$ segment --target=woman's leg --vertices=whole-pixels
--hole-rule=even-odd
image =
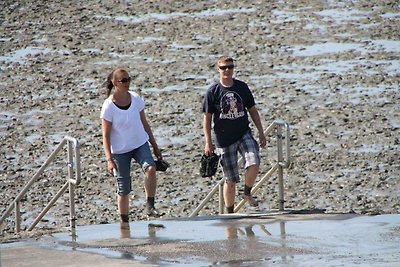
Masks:
[[[117,180],[117,192],[118,194],[117,199],[118,211],[120,215],[123,222],[129,221],[129,194],[131,191],[131,178],[130,174],[131,168],[131,161],[132,155],[129,153],[122,154],[113,154],[113,158],[117,168],[117,171],[115,176]]]
[[[153,198],[155,197],[156,189],[156,170],[155,166],[149,165],[151,166],[148,166],[145,172],[145,186],[144,184],[145,190],[146,198],[152,197]]]
[[[129,213],[129,195],[118,195],[117,199],[118,209],[120,215],[128,215]]]
[[[152,215],[155,213],[154,208],[155,210],[154,204],[155,200],[156,188],[157,183],[156,182],[156,169],[154,160],[151,154],[150,148],[147,142],[138,148],[134,152],[134,159],[138,162],[142,169],[145,177],[144,182],[144,188],[146,197],[147,205],[146,203],[148,215]]]

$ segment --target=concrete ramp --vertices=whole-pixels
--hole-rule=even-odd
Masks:
[[[122,224],[92,225],[78,227],[74,236],[68,231],[10,243],[2,243],[1,248],[1,266],[39,266],[43,267],[58,266],[325,266],[400,266],[400,215],[361,216],[353,214],[336,214],[281,212],[264,214],[241,214],[204,217],[147,221],[140,221]]]

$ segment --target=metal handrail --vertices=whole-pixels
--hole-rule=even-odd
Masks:
[[[28,231],[31,231],[60,197],[65,192],[67,188],[69,188],[70,204],[70,224],[71,230],[75,230],[75,208],[74,204],[75,190],[75,186],[79,185],[81,180],[80,161],[80,146],[77,139],[66,135],[64,138],[36,173],[25,186],[10,205],[0,219],[0,226],[10,214],[14,207],[15,211],[15,226],[16,232],[20,232],[21,228],[20,204],[21,200],[25,195],[26,193],[38,179],[48,166],[54,160],[56,156],[61,150],[66,143],[68,143],[68,179],[67,181],[43,210],[28,229]],[[75,170],[75,179],[74,176],[74,168]],[[75,157],[75,165],[74,162],[74,155]],[[73,155],[73,148],[75,152]]]
[[[279,190],[278,192],[279,210],[282,211],[284,210],[284,198],[283,175],[283,168],[288,168],[291,162],[290,153],[290,131],[289,124],[282,120],[276,120],[270,124],[264,132],[265,135],[269,135],[272,131],[276,129],[277,145],[278,151],[278,160],[260,180],[252,189],[250,193],[255,194],[268,179],[270,177],[278,170],[278,182]],[[210,200],[217,191],[219,192],[219,214],[224,214],[223,185],[226,178],[222,178],[212,189],[209,193],[190,215],[189,217],[193,217],[197,215]],[[245,204],[245,200],[242,199],[235,208],[234,212],[236,212]],[[285,150],[285,160],[283,154],[283,138],[285,138],[286,143]],[[239,157],[238,163],[242,162],[242,157]],[[282,128],[284,128],[284,137],[283,133]]]

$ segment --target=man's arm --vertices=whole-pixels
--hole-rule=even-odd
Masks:
[[[205,141],[204,152],[206,155],[210,155],[213,151],[214,153],[214,146],[212,142],[211,131],[211,124],[212,114],[210,113],[204,113],[203,118],[203,127],[204,137]]]
[[[252,119],[258,131],[259,135],[259,139],[260,147],[265,147],[266,145],[266,139],[265,137],[263,128],[259,114],[259,113],[255,105],[247,110],[249,111],[249,112]]]

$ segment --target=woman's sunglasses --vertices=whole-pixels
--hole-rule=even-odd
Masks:
[[[129,76],[128,78],[124,78],[120,80],[117,80],[117,82],[122,83],[127,83],[131,81],[131,79]]]

